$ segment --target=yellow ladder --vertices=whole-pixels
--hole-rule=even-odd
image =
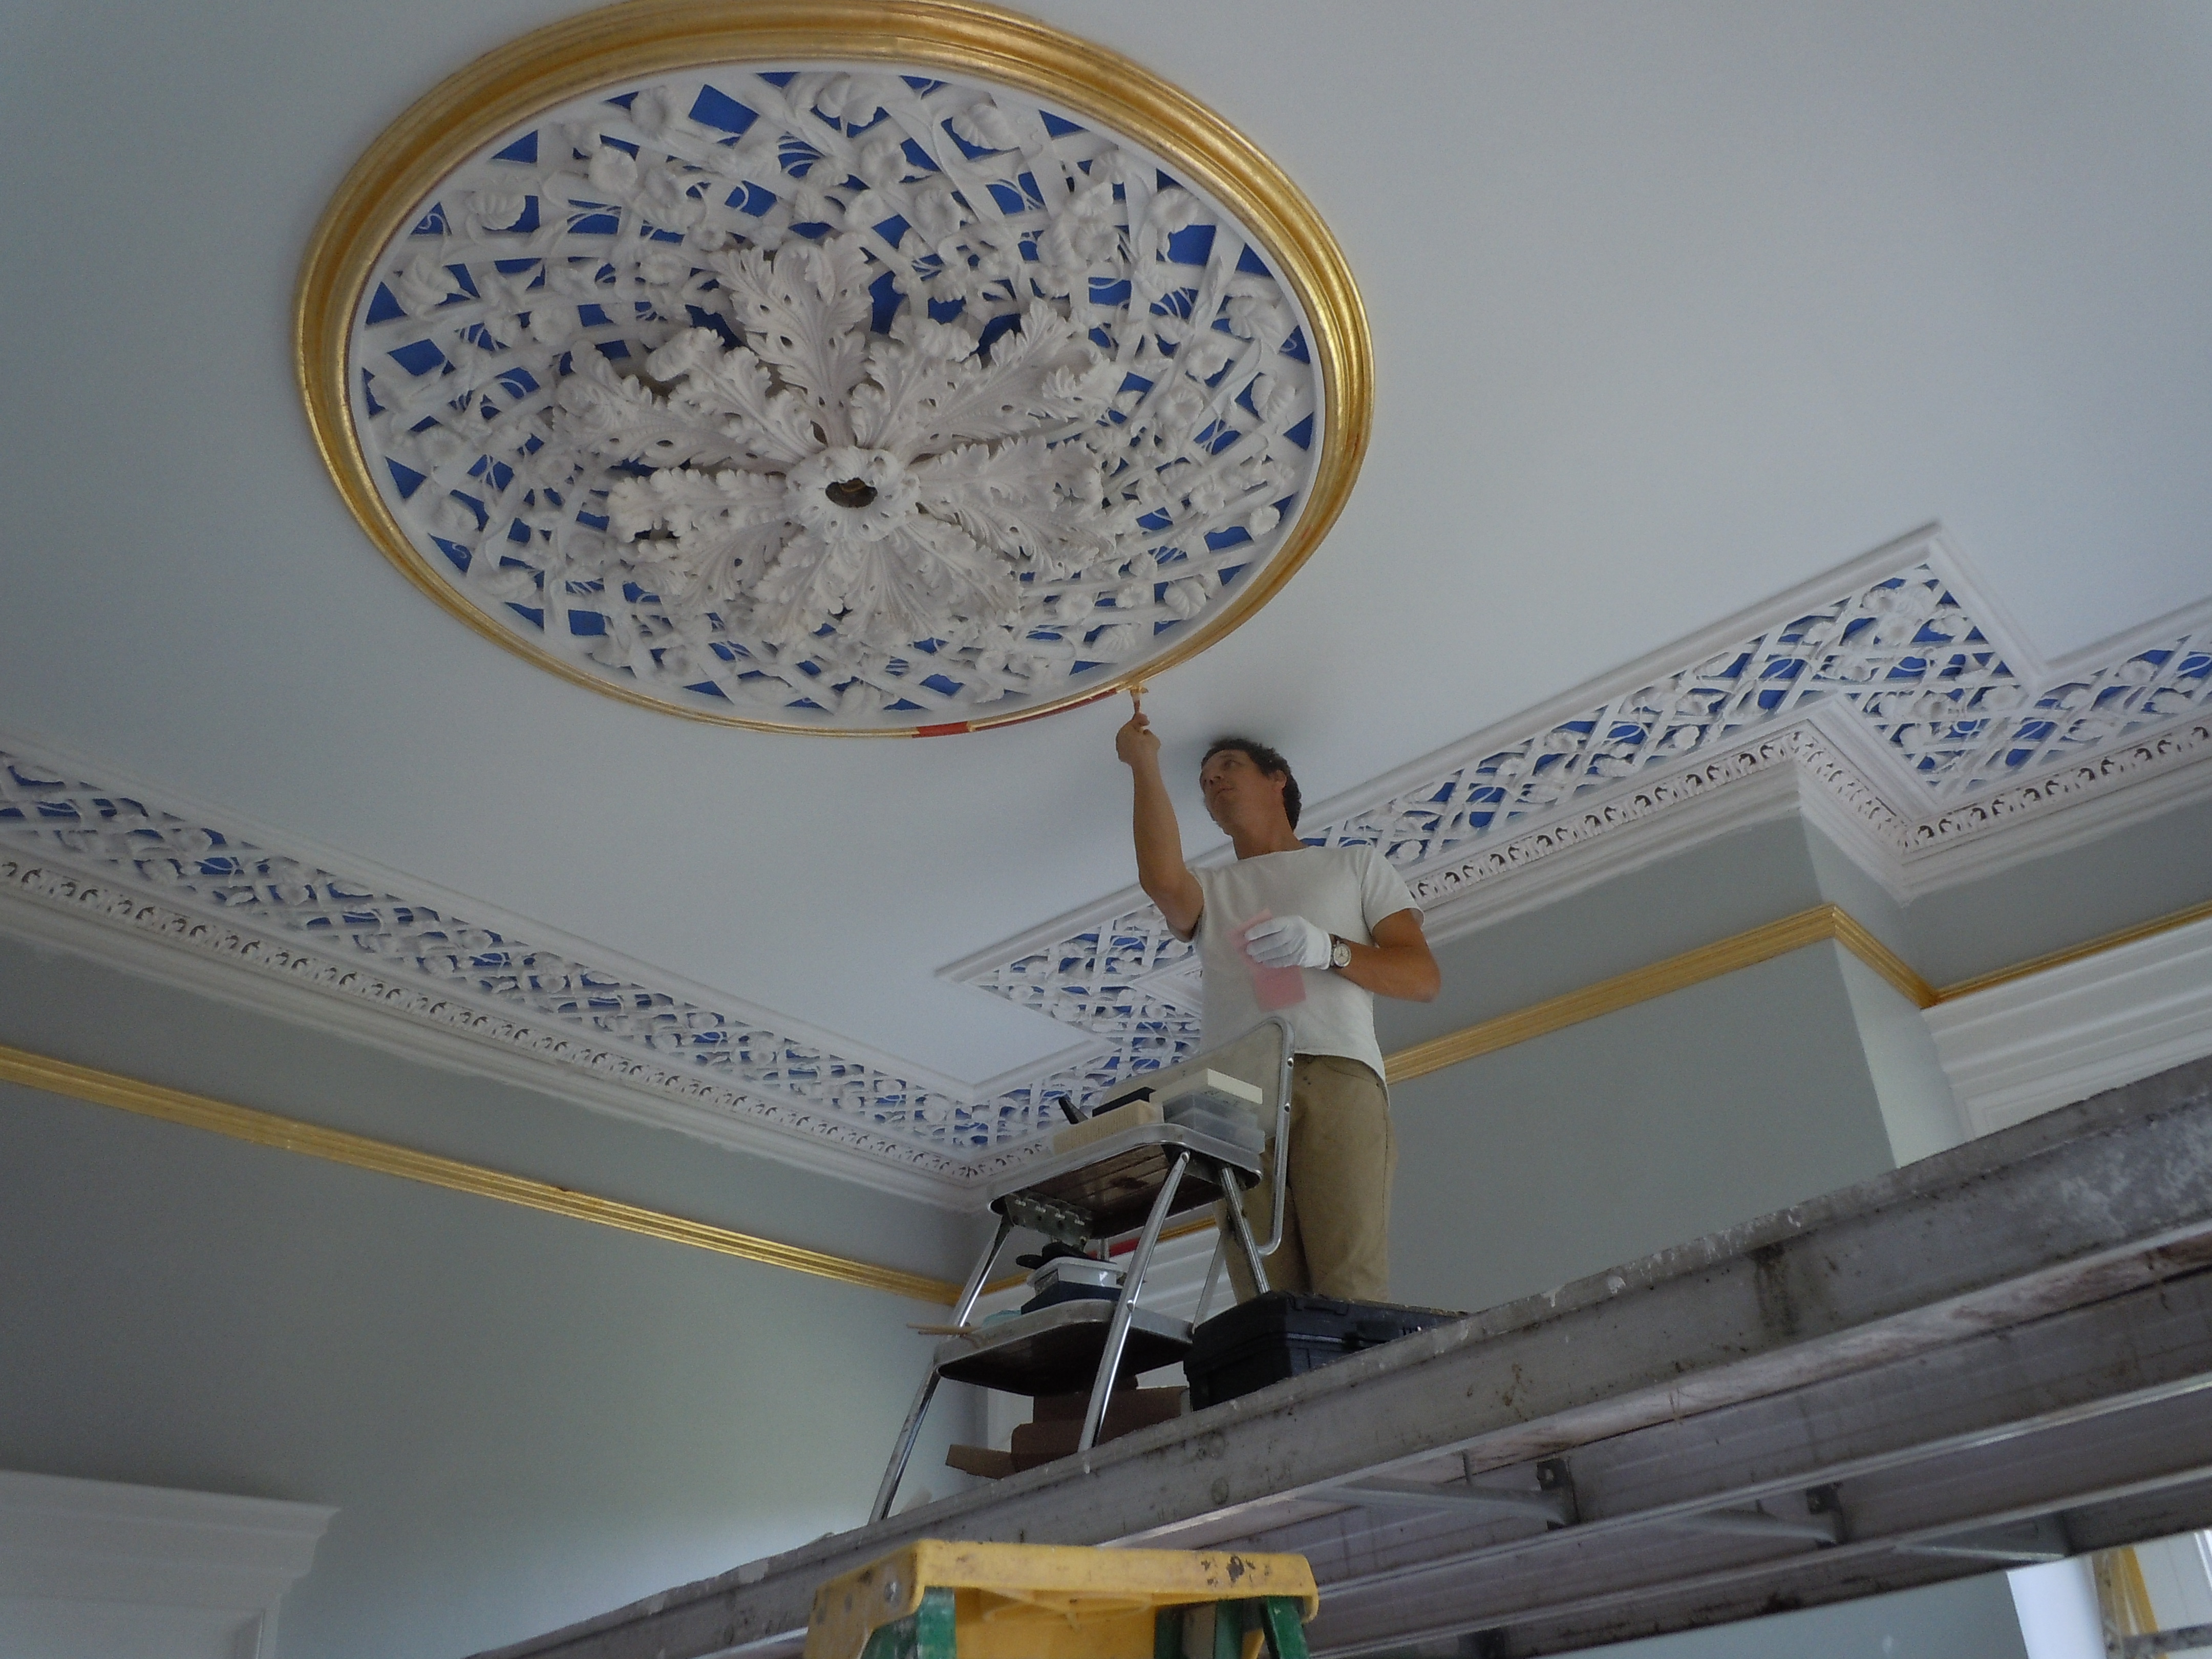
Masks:
[[[925,1539],[821,1586],[814,1597],[804,1659],[1308,1659],[1302,1625],[1318,1610],[1318,1591],[1304,1556],[954,1542]]]

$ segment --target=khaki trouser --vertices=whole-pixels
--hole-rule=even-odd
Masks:
[[[1294,1062],[1288,1175],[1281,1243],[1263,1262],[1273,1290],[1309,1291],[1346,1300],[1379,1302],[1388,1299],[1388,1209],[1396,1155],[1385,1086],[1373,1071],[1360,1061],[1335,1055],[1298,1055]],[[1272,1150],[1259,1184],[1246,1192],[1245,1206],[1255,1239],[1263,1243],[1271,1225],[1273,1171]],[[1257,1294],[1240,1250],[1231,1244],[1224,1251],[1228,1270],[1240,1303]]]

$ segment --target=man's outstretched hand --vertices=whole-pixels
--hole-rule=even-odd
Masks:
[[[1325,969],[1331,965],[1333,942],[1328,933],[1300,915],[1277,916],[1253,926],[1245,934],[1246,948],[1251,958],[1263,967]]]
[[[1183,860],[1179,830],[1158,763],[1160,743],[1141,707],[1138,688],[1132,687],[1133,714],[1115,734],[1117,757],[1130,768],[1133,778],[1133,832],[1139,884],[1180,938],[1190,938],[1203,909],[1204,894]]]
[[[1157,767],[1160,740],[1151,729],[1148,718],[1139,705],[1129,720],[1116,732],[1115,746],[1118,757],[1133,769],[1144,767]]]

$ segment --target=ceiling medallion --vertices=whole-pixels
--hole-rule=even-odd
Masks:
[[[781,730],[896,735],[974,729],[1083,702],[1200,651],[1261,605],[1314,548],[1343,504],[1365,445],[1372,389],[1366,324],[1340,251],[1290,181],[1219,118],[1128,62],[1018,15],[969,3],[690,3],[640,0],[526,35],[440,85],[369,149],[326,213],[304,267],[296,318],[298,367],[318,442],[354,513],[413,580],[478,629],[558,672],[632,700],[708,720]]]

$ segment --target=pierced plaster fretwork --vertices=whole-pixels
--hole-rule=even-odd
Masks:
[[[1301,304],[1237,220],[1137,145],[1003,88],[915,74],[734,64],[593,92],[501,135],[440,182],[379,260],[356,317],[349,358],[356,430],[386,507],[420,556],[420,569],[494,624],[584,676],[687,711],[802,727],[893,730],[957,724],[1076,696],[1173,649],[1247,591],[1281,547],[1314,478],[1322,401]]]
[[[1655,676],[1620,677],[1570,697],[1542,724],[1485,733],[1443,752],[1367,804],[1354,796],[1303,832],[1312,846],[1376,845],[1402,872],[1418,903],[1446,915],[1510,878],[1778,768],[1797,770],[1908,883],[1905,871],[1971,839],[2212,753],[2212,726],[2194,719],[2212,685],[2212,607],[2154,623],[2089,659],[2046,665],[1978,619],[1986,612],[1937,534],[1928,532],[1892,549],[1895,561],[1808,603],[1803,592],[1772,607],[1763,626]],[[966,982],[1100,1036],[1103,1056],[1127,1069],[1195,1049],[1200,1039],[1196,963],[1151,905],[1123,897],[1054,940],[982,956],[945,970]]]
[[[1911,825],[1906,839],[1911,850],[1925,854],[1978,834],[2106,791],[2137,777],[2212,755],[2212,720],[2190,720],[2138,737],[2129,735],[2087,759],[2041,778],[1975,798],[1964,805]]]
[[[2132,732],[2185,715],[2204,695],[2212,670],[2212,624],[2200,623],[2107,663],[2051,678],[2001,647],[1974,618],[1973,596],[1925,552],[1904,570],[1844,595],[1652,682],[1626,689],[1307,836],[1316,845],[1376,844],[1401,867],[1419,867],[1492,831],[1557,812],[1642,775],[1671,770],[1759,731],[1772,731],[1819,711],[1881,753],[1894,811],[1908,817],[2097,751]]]
[[[354,879],[118,792],[70,780],[19,754],[0,754],[0,880],[16,893],[170,939],[435,1024],[455,1027],[606,1076],[943,1172],[957,1171],[972,1152],[1029,1136],[1031,1119],[1024,1104],[969,1102],[775,1029],[750,1010],[711,1007],[389,891],[386,884]]]
[[[1894,837],[1903,823],[1878,796],[1863,787],[1807,724],[1787,730],[1728,746],[1725,752],[1667,776],[1640,781],[1635,788],[1546,826],[1491,843],[1488,837],[1479,838],[1477,850],[1415,874],[1407,881],[1410,893],[1425,909],[1436,908],[1478,885],[1533,866],[1539,861],[1764,772],[1784,767],[1807,767],[1850,792],[1852,806],[1876,834]]]

